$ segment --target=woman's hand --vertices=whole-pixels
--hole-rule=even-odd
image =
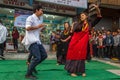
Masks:
[[[61,39],[62,42],[66,42],[66,40]]]

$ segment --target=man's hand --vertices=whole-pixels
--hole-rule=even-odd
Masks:
[[[47,25],[43,23],[44,24],[40,24],[36,27],[41,28]]]
[[[92,4],[90,5],[96,8],[98,8],[98,5],[94,4]]]

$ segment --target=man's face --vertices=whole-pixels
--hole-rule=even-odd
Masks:
[[[41,9],[37,10],[36,11],[37,15],[40,16],[43,14],[43,10]]]

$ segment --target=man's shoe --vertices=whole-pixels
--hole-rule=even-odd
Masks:
[[[37,77],[32,75],[25,75],[25,78],[30,79],[37,79]]]
[[[2,58],[2,60],[5,60],[5,58]]]
[[[37,70],[35,69],[32,71],[36,74],[38,74]]]
[[[2,60],[5,60],[5,57],[1,56],[0,57]]]

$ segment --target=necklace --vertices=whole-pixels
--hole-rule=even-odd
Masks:
[[[68,35],[68,31],[66,30],[64,30],[64,35]]]

